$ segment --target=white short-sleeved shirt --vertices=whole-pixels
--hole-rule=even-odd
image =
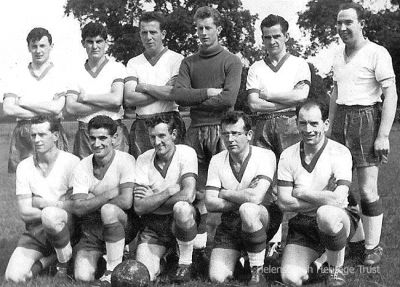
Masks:
[[[118,82],[123,83],[126,76],[126,70],[123,64],[106,57],[106,59],[94,74],[88,66],[87,62],[80,68],[75,71],[74,75],[72,75],[68,89],[68,93],[79,95],[81,89],[83,89],[86,94],[99,94],[110,93],[113,82]],[[123,109],[121,105],[120,111],[116,112],[105,110],[99,111],[87,116],[79,117],[78,120],[82,122],[87,123],[94,117],[98,115],[104,115],[108,116],[114,120],[122,119],[123,115]]]
[[[73,179],[73,194],[87,194],[91,193],[95,196],[107,191],[114,189],[126,187],[133,187],[135,180],[135,161],[134,157],[127,153],[121,151],[115,150],[115,154],[113,159],[102,179],[100,180],[94,176],[93,169],[93,154],[81,160],[74,172]]]
[[[165,48],[157,61],[152,63],[142,54],[129,60],[127,64],[127,75],[126,82],[132,80],[138,83],[143,83],[161,86],[166,85],[170,80],[178,75],[181,62],[184,58],[182,55]],[[173,101],[157,101],[146,106],[136,107],[136,113],[139,115],[148,115],[165,112],[178,111],[178,105]]]
[[[19,163],[16,172],[16,196],[31,196],[36,195],[48,200],[60,200],[61,197],[66,194],[68,189],[72,188],[72,176],[75,168],[79,162],[79,158],[69,153],[60,150],[53,167],[48,176],[44,177],[35,165],[35,161],[32,155]]]
[[[181,183],[184,178],[190,176],[197,179],[198,171],[198,166],[197,155],[194,149],[186,145],[175,145],[176,149],[170,162],[165,165],[163,169],[155,164],[155,159],[156,153],[154,149],[149,150],[139,156],[136,164],[137,184],[147,185],[151,187],[153,191],[157,192],[157,191],[161,192],[167,188]]]
[[[240,171],[236,173],[234,168],[232,167],[229,152],[225,150],[213,156],[210,162],[207,180],[207,189],[220,190],[221,188],[233,190],[241,190],[249,187],[250,183],[257,178],[264,178],[271,182],[272,182],[276,168],[276,158],[274,153],[270,150],[254,146],[250,146],[250,151],[242,166]]]
[[[30,63],[28,66],[19,66],[6,80],[6,84],[4,90],[5,92],[4,97],[12,96],[29,100],[42,101],[52,101],[55,95],[67,92],[67,80],[64,71],[56,66],[52,63],[47,67],[39,77],[35,76],[32,71]]]
[[[335,178],[338,185],[343,185],[350,186],[352,178],[352,159],[351,154],[347,147],[332,140],[326,139],[324,145],[308,165],[304,159],[305,157],[304,153],[303,142],[297,143],[289,147],[282,152],[278,165],[278,186],[292,186],[307,190],[314,190],[323,191],[332,176]],[[347,202],[343,207],[347,207]]]
[[[298,83],[303,82],[310,85],[311,75],[309,67],[307,63],[304,59],[287,54],[280,61],[277,66],[273,66],[267,58],[256,62],[250,66],[248,73],[246,85],[246,89],[250,93],[259,93],[266,90],[268,92],[275,93],[290,92]]]
[[[345,52],[345,46],[341,47],[335,55],[333,67],[333,78],[337,83],[338,91],[337,104],[348,105],[372,105],[381,101],[382,90],[380,86],[386,87],[395,84],[395,76],[393,68],[391,56],[385,48],[372,42],[368,41],[348,62]]]

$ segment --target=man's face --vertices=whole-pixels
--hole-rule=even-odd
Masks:
[[[252,130],[246,132],[244,128],[244,122],[241,118],[234,124],[222,124],[222,137],[229,153],[232,154],[240,154],[246,150],[249,147],[252,136]]]
[[[162,157],[167,155],[172,154],[175,148],[175,143],[174,143],[177,135],[177,131],[174,129],[171,133],[168,129],[168,124],[164,123],[160,123],[153,127],[150,127],[149,130],[150,141],[152,145],[155,149],[157,156]]]
[[[160,24],[158,21],[153,21],[149,22],[141,22],[140,25],[140,37],[143,45],[147,53],[154,53],[158,52],[162,49],[163,45],[163,41],[167,32],[164,30],[161,31]]]
[[[86,50],[89,59],[94,59],[99,60],[103,58],[106,52],[107,44],[106,40],[102,37],[101,36],[98,36],[94,37],[88,37],[82,42],[83,46]]]
[[[302,139],[305,144],[313,146],[317,145],[325,139],[325,133],[327,132],[329,125],[329,120],[322,121],[321,110],[316,106],[311,106],[304,108],[304,107],[300,109],[298,119],[298,129]]]
[[[343,42],[347,45],[355,43],[362,35],[362,30],[364,26],[364,21],[359,21],[357,15],[356,11],[352,8],[339,11],[337,18],[337,31]]]
[[[288,33],[283,33],[280,24],[278,24],[271,27],[263,27],[262,30],[262,37],[264,46],[268,54],[273,56],[274,55],[280,55],[280,53],[286,49],[286,43],[289,37]]]
[[[31,54],[32,58],[32,61],[34,64],[41,65],[45,63],[49,60],[50,54],[51,51],[53,46],[49,42],[49,40],[47,36],[43,36],[40,40],[33,40],[29,42],[28,49]]]
[[[98,128],[100,129],[90,129],[89,134],[89,139],[91,148],[95,158],[103,158],[110,154],[113,150],[113,143],[114,145],[116,135],[110,135],[108,129],[102,128]]]
[[[46,122],[42,123],[34,124],[32,124],[30,134],[32,141],[34,144],[35,153],[36,152],[40,154],[43,154],[54,148],[56,144],[55,144],[58,138],[58,132],[51,132],[50,129],[50,123]]]
[[[197,19],[196,22],[196,28],[198,36],[203,47],[209,47],[214,45],[218,43],[218,38],[219,34],[221,31],[221,27],[219,26],[217,27],[212,17],[208,18],[202,19]]]

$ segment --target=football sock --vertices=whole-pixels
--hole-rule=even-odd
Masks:
[[[250,267],[257,266],[263,266],[264,264],[265,254],[266,250],[264,249],[259,252],[252,252],[248,251],[247,253],[248,253]]]
[[[107,270],[113,271],[118,264],[122,262],[125,244],[125,234],[123,225],[119,222],[115,222],[113,223],[104,225],[103,233],[103,237],[106,244]]]
[[[179,259],[178,264],[188,265],[192,264],[192,260],[193,248],[194,240],[188,241],[181,241],[177,239],[177,241],[179,249]]]
[[[328,250],[326,251],[327,255],[327,259],[329,266],[331,266],[340,267],[344,265],[345,249],[345,247],[344,246],[341,250],[337,251]]]
[[[257,231],[253,232],[242,232],[242,236],[245,247],[249,257],[250,266],[263,266],[264,262],[266,247],[266,241],[267,237],[266,233],[266,229],[263,227]]]
[[[369,203],[361,201],[362,212],[363,214],[362,219],[364,227],[365,237],[365,249],[373,249],[378,245],[380,241],[382,225],[383,217],[383,210],[381,198],[376,201]]]
[[[314,263],[316,266],[318,270],[322,267],[322,266],[327,260],[327,251],[325,251],[321,256],[314,261]]]
[[[56,253],[58,261],[58,262],[63,263],[65,263],[69,261],[72,257],[72,248],[70,242],[68,242],[66,246],[61,248],[55,248]]]

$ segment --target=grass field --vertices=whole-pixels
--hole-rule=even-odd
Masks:
[[[383,200],[384,210],[384,223],[381,242],[384,248],[385,257],[383,262],[378,268],[372,269],[365,269],[357,264],[357,255],[346,259],[346,265],[350,273],[347,277],[348,281],[348,286],[400,286],[400,274],[399,270],[400,262],[400,198],[397,193],[400,186],[399,166],[400,160],[400,124],[396,123],[393,128],[391,135],[391,153],[389,163],[381,168],[379,183],[380,194]],[[55,281],[50,277],[41,277],[33,280],[25,284],[16,285],[3,282],[3,276],[10,256],[16,245],[19,236],[23,230],[23,221],[19,218],[16,204],[15,189],[15,176],[7,173],[8,148],[9,138],[13,125],[5,124],[0,124],[0,131],[0,231],[0,286],[89,286],[82,284]],[[192,281],[181,286],[216,286],[204,280]],[[76,123],[67,123],[63,125],[71,136],[76,128]],[[243,286],[244,282],[236,281],[229,284],[221,284],[217,286]],[[277,283],[271,286],[282,286]],[[165,283],[159,285],[164,286],[169,285]],[[131,123],[127,123],[128,127]]]

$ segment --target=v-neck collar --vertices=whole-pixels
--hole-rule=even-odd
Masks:
[[[98,165],[93,154],[92,158],[93,174],[96,179],[101,180],[103,179],[106,173],[114,160],[116,152],[114,149],[113,152],[112,156],[110,160],[104,167],[98,169],[96,170],[100,173],[99,174],[95,174],[95,170],[98,166]]]
[[[249,146],[249,152],[246,158],[241,166],[240,170],[237,173],[234,167],[234,163],[231,157],[228,152],[229,162],[230,166],[233,174],[239,183],[240,183],[243,177],[245,171],[247,167],[249,161],[251,157],[252,152],[252,148],[253,147]]]
[[[352,55],[350,56],[347,55],[346,51],[346,47],[344,47],[343,52],[343,57],[345,64],[348,64],[352,62],[360,53],[364,48],[370,44],[370,42],[367,38],[366,40],[366,43]]]
[[[56,166],[56,164],[59,158],[60,154],[61,151],[58,151],[55,159],[53,165],[49,171],[46,176],[45,176],[40,168],[38,163],[37,156],[36,154],[33,155],[33,159],[34,165],[36,169],[37,172],[44,178],[48,178],[53,171]]]
[[[110,60],[106,57],[105,59],[96,70],[96,71],[93,72],[90,67],[87,59],[85,63],[84,65],[86,70],[91,76],[91,77],[96,78],[102,70],[104,67],[109,61]]]
[[[153,57],[152,57],[144,52],[143,54],[147,61],[153,66],[155,66],[160,59],[168,50],[168,48],[166,47],[164,47],[163,50],[160,51],[160,53]]]
[[[36,75],[34,72],[32,67],[32,63],[29,63],[28,68],[29,71],[32,77],[33,77],[38,81],[42,80],[49,72],[54,66],[54,65],[51,61],[48,65],[40,75]]]
[[[175,155],[176,151],[176,147],[175,145],[173,155],[171,157],[168,162],[167,161],[163,168],[162,168],[157,164],[156,159],[156,152],[154,152],[154,157],[153,162],[154,166],[156,169],[161,175],[164,179],[166,177],[168,170],[169,167]]]
[[[318,161],[328,142],[328,140],[326,137],[323,145],[314,156],[309,164],[307,164],[305,160],[304,143],[302,140],[300,143],[300,153],[301,163],[304,168],[305,169],[310,173],[313,171]]]
[[[286,62],[290,55],[290,53],[286,53],[278,63],[276,66],[272,64],[271,60],[267,57],[264,58],[264,61],[269,68],[274,72],[278,72],[285,62]]]

